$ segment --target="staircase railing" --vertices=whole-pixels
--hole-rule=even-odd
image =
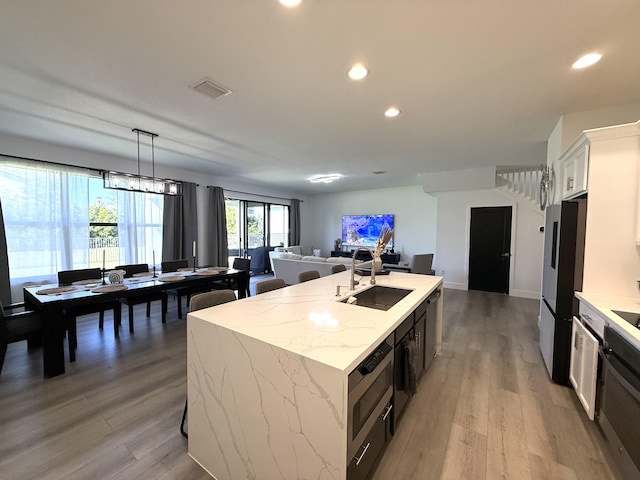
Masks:
[[[534,204],[539,204],[540,188],[540,183],[542,178],[543,166],[525,167],[500,167],[496,169],[496,187],[502,187],[528,200]]]

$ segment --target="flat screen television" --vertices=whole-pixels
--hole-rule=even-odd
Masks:
[[[386,226],[390,229],[394,228],[394,214],[380,214],[378,215],[346,215],[342,217],[342,244],[350,246],[374,246],[379,238],[381,230]],[[388,245],[389,249],[393,244],[393,237]]]

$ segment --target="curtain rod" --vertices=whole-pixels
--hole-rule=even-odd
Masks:
[[[92,172],[98,173],[102,174],[103,170],[94,168],[74,165],[67,164],[32,158],[19,156],[11,155],[0,153],[0,155],[5,157],[14,159],[30,161],[59,166],[75,168],[82,170],[86,170]]]
[[[292,200],[292,198],[287,198],[268,195],[256,193],[254,192],[245,192],[227,189],[226,190],[223,186],[224,193],[228,192],[246,195],[252,195],[261,197],[270,198],[281,200]],[[298,200],[303,204],[303,200],[299,199]],[[207,188],[213,188],[213,186],[207,186]]]

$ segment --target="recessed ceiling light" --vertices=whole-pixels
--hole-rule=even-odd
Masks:
[[[280,3],[286,7],[291,8],[297,6],[301,3],[301,0],[279,0]]]
[[[342,176],[341,174],[333,173],[335,174],[322,174],[314,175],[306,179],[312,183],[330,183],[343,177]]]
[[[585,68],[595,64],[602,58],[602,55],[597,53],[592,53],[585,55],[572,64],[572,68],[577,69]]]
[[[351,79],[356,80],[360,80],[364,78],[368,75],[368,70],[361,64],[356,64],[349,70],[348,75]]]
[[[399,115],[400,114],[400,110],[394,107],[390,107],[392,108],[387,109],[384,114],[387,117],[395,117]]]

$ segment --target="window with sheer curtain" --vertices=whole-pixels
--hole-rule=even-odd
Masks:
[[[3,206],[12,290],[21,297],[21,288],[27,284],[47,281],[56,282],[57,271],[102,266],[103,259],[109,254],[107,268],[126,263],[151,263],[155,251],[159,262],[162,245],[162,223],[163,195],[108,190],[102,189],[102,180],[95,171],[34,161],[18,160],[0,156],[0,194]],[[111,211],[117,213],[117,234],[107,243],[90,225],[90,207],[94,216],[97,206],[102,206],[106,201]]]

